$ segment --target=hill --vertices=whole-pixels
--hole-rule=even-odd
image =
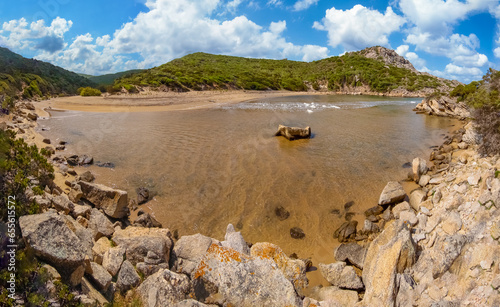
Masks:
[[[145,70],[141,69],[133,69],[135,70],[130,70],[116,73],[112,74],[108,74],[97,76],[86,75],[80,74],[84,76],[93,82],[99,85],[113,85],[114,81],[119,78],[123,77],[127,77],[137,73],[143,72]]]
[[[16,97],[31,98],[35,96],[41,97],[46,96],[64,94],[76,94],[78,87],[92,86],[96,85],[92,81],[77,74],[51,64],[38,60],[25,58],[5,48],[0,47],[0,97]]]
[[[418,72],[409,61],[398,55],[392,50],[381,47],[372,47],[358,52],[351,52],[346,54],[308,63],[299,61],[258,59],[200,53],[191,54],[162,65],[131,76],[125,76],[115,81],[115,88],[122,87],[128,90],[139,88],[151,88],[157,90],[167,90],[184,91],[195,90],[228,89],[264,90],[317,91],[380,93],[391,95],[426,95],[436,92],[448,92],[460,83],[435,77],[425,73]]]

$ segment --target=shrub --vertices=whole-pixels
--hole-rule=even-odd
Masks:
[[[78,90],[80,90],[80,95],[83,96],[101,96],[101,94],[102,94],[100,90],[90,87],[86,87]]]
[[[482,136],[482,141],[479,147],[479,152],[484,155],[491,155],[500,154],[500,108],[492,105],[485,105],[473,111],[474,120],[478,131]]]

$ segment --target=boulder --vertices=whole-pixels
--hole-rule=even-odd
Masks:
[[[112,276],[116,276],[118,273],[121,267],[124,260],[125,251],[126,251],[124,247],[119,246],[117,247],[108,248],[104,253],[102,257],[102,265]]]
[[[416,183],[419,183],[421,176],[426,174],[428,170],[427,164],[425,160],[421,158],[416,158],[412,161],[412,165],[413,179]]]
[[[143,187],[137,189],[137,203],[140,205],[145,203],[149,200],[150,194],[148,189]]]
[[[84,277],[82,280],[81,286],[82,288],[82,292],[89,297],[92,301],[97,302],[97,306],[105,306],[110,303],[109,302],[100,292],[96,290],[92,284]]]
[[[87,200],[92,203],[95,207],[99,209],[103,209],[104,213],[109,216],[115,218],[122,218],[128,215],[128,211],[128,207],[127,209],[128,201],[127,192],[121,190],[113,189],[103,185],[90,183],[83,181],[79,181],[78,183],[81,187],[83,194],[82,198]]]
[[[402,186],[399,182],[392,181],[387,183],[380,196],[379,201],[379,205],[387,205],[403,201],[405,199],[406,195],[406,194]]]
[[[144,261],[149,251],[151,251],[162,258],[162,262],[168,263],[170,258],[170,251],[172,244],[171,234],[168,229],[133,227],[127,227],[127,229],[115,231],[112,239],[117,245],[126,249],[126,258],[134,264]]]
[[[112,276],[100,265],[94,262],[90,263],[91,267],[91,271],[92,271],[89,275],[90,279],[96,286],[98,290],[106,292],[107,290],[110,285],[112,280]]]
[[[71,281],[73,285],[79,284],[84,271],[80,271],[84,263],[86,252],[80,240],[70,228],[64,218],[52,212],[47,213],[22,216],[19,219],[19,225],[24,239],[27,245],[34,251],[35,255],[57,269],[64,279]],[[76,275],[81,275],[79,279]]]
[[[263,243],[257,243],[253,245],[250,251],[251,256],[274,261],[283,274],[294,286],[297,292],[302,295],[305,289],[308,285],[308,280],[306,276],[306,266],[303,260],[292,260],[283,252],[279,246],[265,242]]]
[[[243,306],[302,306],[301,299],[298,297],[292,284],[283,274],[274,261],[258,257],[250,257],[228,248],[212,244],[200,262],[197,268],[193,279],[195,290],[198,300],[202,301],[210,295],[220,295],[224,301],[224,305]]]
[[[366,210],[364,213],[366,217],[372,215],[376,216],[382,214],[384,212],[384,208],[382,206],[378,205],[376,206],[375,206]]]
[[[69,199],[73,202],[78,202],[81,198],[83,195],[81,188],[78,184],[74,184],[71,189],[68,195]]]
[[[136,266],[137,271],[147,278],[148,276],[152,275],[161,270],[168,269],[168,264],[164,263],[161,263],[157,265],[151,264],[147,264],[143,262],[139,262]]]
[[[196,268],[208,249],[214,241],[210,238],[200,234],[196,234],[188,236],[183,236],[175,243],[173,250],[173,257],[175,257],[178,272],[181,272],[186,274],[191,275]]]
[[[36,121],[38,117],[39,116],[35,113],[30,112],[28,113],[27,114],[27,118],[33,121]]]
[[[412,210],[411,209],[410,205],[407,201],[400,203],[395,206],[394,207],[392,211],[395,218],[399,218],[401,212],[406,211]]]
[[[126,260],[122,264],[120,270],[118,274],[117,281],[116,285],[119,290],[123,293],[140,284],[141,280],[134,267],[130,261]]]
[[[104,255],[112,246],[111,247],[111,242],[108,238],[104,237],[102,237],[96,241],[92,248],[92,257],[93,261],[99,264],[102,264]]]
[[[355,290],[360,290],[364,288],[363,282],[362,282],[360,277],[356,274],[354,268],[351,266],[346,266],[346,262],[335,262],[337,263],[327,264],[320,263],[319,268],[323,277],[332,285],[341,288]]]
[[[301,139],[306,138],[310,138],[311,136],[311,129],[309,126],[304,128],[295,127],[291,127],[280,125],[279,126],[278,130],[275,135],[276,136],[283,136],[289,140]]]
[[[92,230],[94,238],[94,240],[97,240],[104,236],[105,237],[111,237],[115,231],[111,222],[105,215],[95,208],[93,208],[90,213],[89,221],[88,224],[88,228]]]
[[[463,136],[462,137],[463,142],[464,142],[469,145],[476,145],[481,143],[482,137],[477,131],[472,121],[471,121],[463,128],[465,128],[465,132]]]
[[[233,225],[232,224],[228,224],[226,231],[225,238],[225,240],[221,242],[222,246],[226,247],[231,248],[241,253],[248,255],[250,254],[250,249],[247,244],[240,232],[236,232]]]
[[[84,205],[74,204],[72,215],[75,219],[76,218],[79,216],[81,216],[88,219],[90,215],[90,210],[91,212],[92,207],[88,205]]]
[[[366,255],[363,271],[363,280],[366,290],[363,300],[363,306],[393,306],[396,298],[397,288],[396,279],[397,273],[402,273],[408,268],[412,266],[416,258],[416,249],[414,243],[411,238],[411,231],[409,225],[403,221],[396,220],[389,223],[381,234],[371,243]]]
[[[351,290],[342,290],[337,287],[333,286],[326,286],[328,287],[323,287],[318,291],[317,295],[322,303],[325,302],[334,302],[338,305],[333,305],[335,306],[350,307],[354,307],[359,300],[358,292]],[[322,304],[319,306],[327,306]]]
[[[50,200],[51,200],[52,204],[57,211],[62,211],[66,215],[73,211],[74,207],[74,204],[70,200],[66,194],[60,194],[62,195],[54,196],[49,196]]]
[[[172,306],[185,300],[191,289],[191,285],[189,279],[186,275],[172,272],[167,269],[163,269],[150,276],[137,288],[137,292],[141,298],[144,305],[144,307],[153,307]],[[198,306],[196,305],[184,305],[187,306]]]
[[[352,264],[361,269],[363,269],[363,264],[366,254],[367,249],[361,246],[356,243],[344,243],[335,249],[334,256],[337,261],[348,262]]]
[[[78,164],[81,165],[89,165],[93,163],[93,157],[85,155],[83,155],[78,157]]]
[[[92,258],[92,248],[94,244],[94,242],[91,230],[88,229],[83,226],[69,215],[62,215],[66,222],[68,226],[76,235],[80,240],[81,244],[81,245],[85,251],[86,255],[90,258]]]
[[[416,190],[415,190],[410,193],[409,202],[411,207],[417,212],[421,211],[420,210],[420,204],[425,201],[427,197],[427,193],[422,190],[418,189]]]
[[[147,227],[149,228],[154,227],[161,228],[162,226],[162,224],[157,221],[152,215],[148,213],[145,213],[140,215],[134,220],[133,225],[136,226],[143,227]]]
[[[334,233],[334,238],[338,238],[339,242],[345,242],[351,239],[354,239],[356,235],[356,230],[358,222],[356,221],[349,221],[351,222],[346,222],[341,225]]]
[[[90,171],[86,171],[78,176],[78,180],[80,181],[84,181],[90,183],[94,181],[95,179],[95,177]]]

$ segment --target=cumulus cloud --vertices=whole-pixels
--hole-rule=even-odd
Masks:
[[[418,56],[415,52],[410,52],[409,49],[409,45],[399,45],[401,46],[397,47],[395,51],[401,56],[402,56],[411,62],[417,70],[423,70],[425,67],[425,60],[424,60]]]
[[[494,49],[494,53],[495,57],[500,58],[500,47],[498,47]]]
[[[299,0],[293,5],[293,9],[296,11],[306,10],[307,9],[311,6],[318,3],[320,1],[318,0]]]
[[[405,19],[394,12],[389,6],[383,14],[376,10],[372,10],[360,5],[355,5],[351,10],[338,10],[333,7],[326,11],[326,16],[319,22],[314,23],[313,28],[326,31],[328,32],[328,37],[329,45],[335,48],[340,45],[347,50],[357,50],[376,45],[389,46],[389,35],[394,32],[399,30],[401,26],[405,23]]]
[[[37,49],[52,53],[63,49],[65,45],[63,36],[72,27],[72,21],[68,21],[63,18],[57,17],[51,22],[50,26],[46,26],[44,20],[39,20],[29,24],[24,17],[18,20],[13,20],[3,23],[0,34],[0,39],[5,47],[16,49],[24,49],[28,48]]]

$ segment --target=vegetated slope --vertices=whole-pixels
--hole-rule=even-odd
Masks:
[[[119,78],[115,82],[115,87],[123,87],[128,90],[134,87],[149,87],[161,90],[175,90],[179,91],[217,89],[278,90],[282,89],[294,91],[313,90],[321,91],[352,92],[360,91],[364,92],[416,94],[427,94],[438,91],[447,92],[456,86],[460,82],[446,80],[416,71],[408,61],[398,55],[392,50],[381,47],[372,47],[361,51],[348,53],[342,55],[308,63],[300,61],[257,59],[199,53],[191,54],[162,65],[131,76]]]
[[[64,94],[76,94],[78,87],[95,86],[93,82],[86,78],[57,66],[41,61],[25,58],[5,48],[0,47],[0,96],[16,96],[20,95],[24,98],[30,98],[34,96],[40,96]]]
[[[107,74],[98,76],[82,75],[84,76],[93,82],[99,85],[112,85],[116,79],[123,77],[131,76],[131,75],[145,71],[142,69],[133,69],[135,70],[130,70],[116,73],[112,74]]]

